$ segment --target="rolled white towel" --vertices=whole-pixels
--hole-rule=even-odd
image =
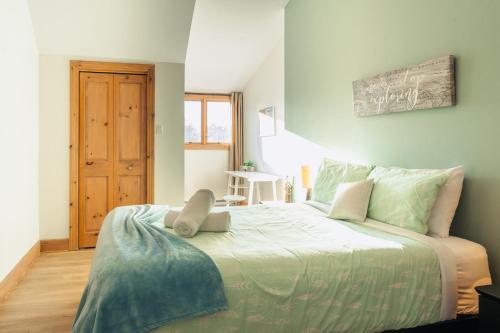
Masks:
[[[172,228],[173,228],[173,226],[174,222],[182,211],[182,208],[170,208],[164,218],[164,223],[165,227]]]
[[[219,212],[211,212],[203,222],[198,231],[205,232],[227,232],[230,230],[231,220],[231,214],[227,211],[223,211]],[[165,216],[164,221],[164,225],[169,228],[173,228],[173,224],[177,217],[181,213],[182,209],[174,209],[169,210]]]
[[[198,231],[203,222],[209,214],[215,203],[215,198],[213,192],[209,190],[199,190],[191,197],[184,208],[175,220],[173,224],[173,228],[176,233],[183,237],[193,237]]]

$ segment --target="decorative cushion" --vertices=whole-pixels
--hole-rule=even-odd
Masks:
[[[446,170],[442,170],[448,175],[448,180],[442,187],[429,217],[428,224],[429,229],[428,234],[434,237],[439,237],[444,238],[449,237],[449,232],[461,195],[464,177],[464,170],[463,165]]]
[[[336,192],[329,211],[329,217],[335,219],[357,222],[361,222],[365,221],[368,207],[373,186],[373,180],[369,179],[355,182],[344,183],[340,183],[337,188]]]
[[[338,185],[343,182],[353,182],[367,179],[368,176],[373,168],[371,165],[358,165],[345,162],[334,161],[330,159],[324,158],[321,163],[318,172],[312,192],[312,200],[324,203],[330,204],[334,197]]]
[[[383,222],[405,228],[419,233],[426,234],[428,230],[427,222],[442,186],[445,184],[448,178],[447,174],[441,170],[414,170],[395,168],[376,167],[371,173],[369,178],[374,180],[374,184],[367,215],[370,218]]]

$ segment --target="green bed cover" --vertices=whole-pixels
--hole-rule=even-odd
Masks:
[[[230,310],[195,318],[177,321],[153,331],[157,333],[185,333],[264,332],[281,333],[304,332],[310,333],[329,332],[373,332],[417,326],[439,321],[442,289],[439,260],[433,249],[415,240],[375,229],[366,225],[328,219],[321,211],[303,204],[291,204],[278,206],[231,207],[232,225],[230,233],[215,233],[203,232],[188,241],[209,255],[221,271]],[[155,224],[162,226],[162,220]]]

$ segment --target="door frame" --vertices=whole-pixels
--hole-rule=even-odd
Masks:
[[[155,90],[155,64],[139,64],[90,61],[70,60],[70,143],[69,147],[70,153],[70,164],[69,223],[69,250],[78,250],[79,211],[78,193],[79,195],[79,123],[80,113],[79,92],[80,94],[79,80],[81,72],[107,73],[126,74],[142,74],[146,75],[147,87],[147,99],[146,103],[147,113],[147,119],[146,138],[147,144],[146,155],[147,159],[146,164],[146,182],[147,186],[146,199],[146,203],[154,203],[154,122],[155,114],[154,110]]]

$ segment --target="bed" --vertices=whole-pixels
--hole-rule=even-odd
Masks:
[[[289,204],[276,206],[230,207],[233,224],[230,233],[216,233],[202,232],[187,241],[208,255],[220,270],[228,303],[228,310],[193,318],[178,320],[151,331],[158,333],[234,332],[380,332],[424,325],[454,319],[461,313],[471,314],[477,312],[477,297],[471,288],[478,284],[487,284],[490,280],[485,251],[480,245],[456,238],[444,241],[372,220],[360,224],[329,219],[321,210],[305,204]],[[174,233],[169,229],[164,228],[160,213],[157,220],[150,223],[161,232]],[[460,251],[465,248],[470,258],[462,261],[463,256]],[[151,210],[165,210],[163,206],[147,206]],[[135,207],[121,207],[117,210],[133,210]],[[476,269],[471,273],[472,263]]]
[[[485,248],[481,245],[465,239],[451,236],[452,237],[439,239],[442,244],[448,248],[454,257],[456,266],[457,290],[457,314],[466,315],[473,315],[479,313],[479,302],[477,293],[474,287],[485,285],[489,285],[492,283],[489,270],[487,254]]]

